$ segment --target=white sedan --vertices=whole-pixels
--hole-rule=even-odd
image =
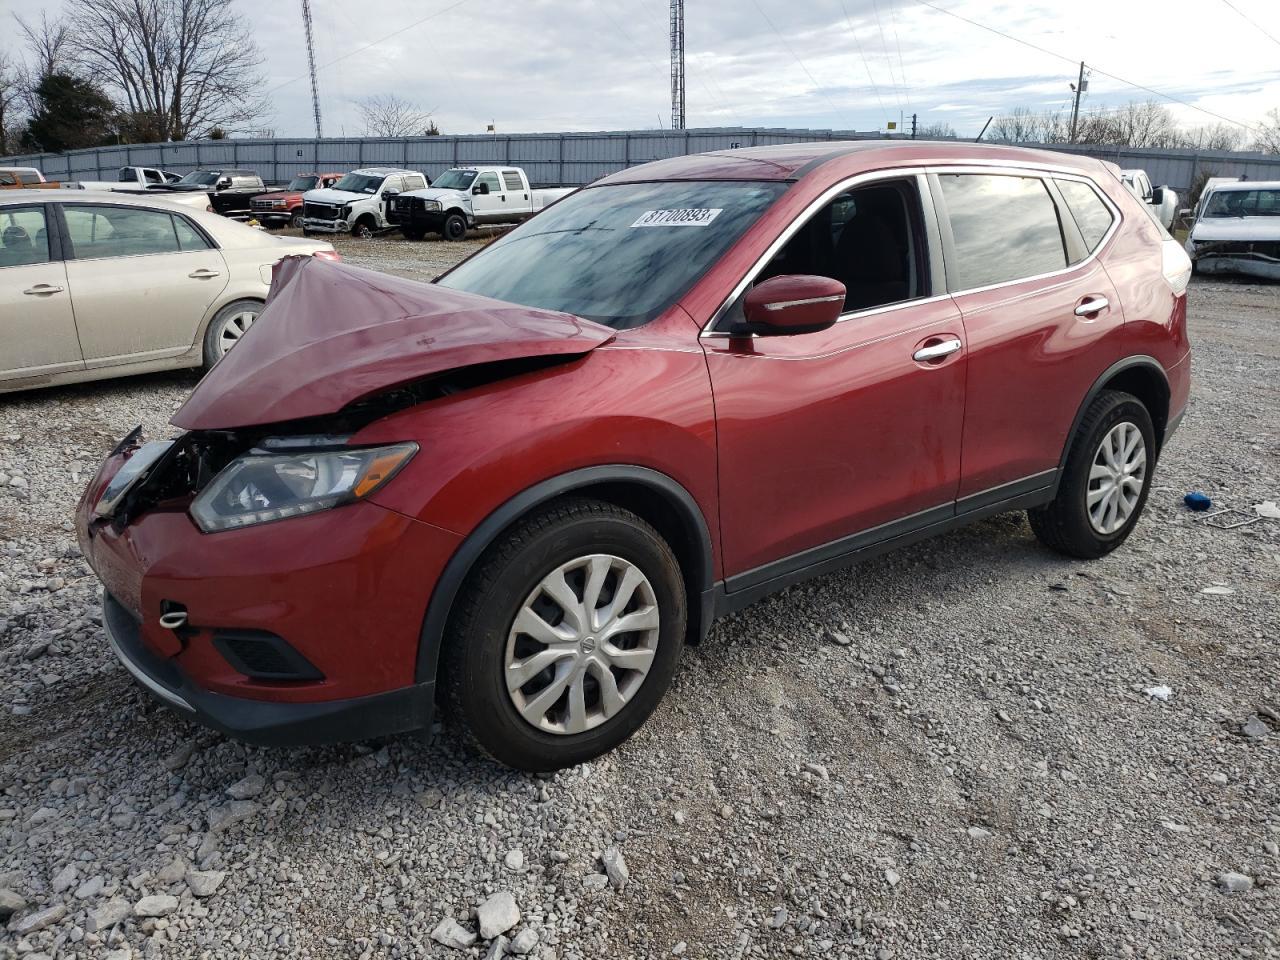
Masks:
[[[7,190],[0,193],[0,393],[174,368],[211,367],[242,335],[263,308],[275,262],[293,253],[340,259],[328,242],[277,237],[212,213],[151,196],[87,191]]]

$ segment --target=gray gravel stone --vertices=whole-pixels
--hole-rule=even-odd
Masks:
[[[134,904],[133,911],[135,916],[142,918],[151,918],[164,917],[175,912],[179,906],[179,901],[177,897],[166,894],[144,896]]]
[[[126,900],[118,898],[112,898],[89,912],[85,924],[85,929],[90,933],[106,931],[117,924],[126,920],[132,913],[133,908]]]
[[[609,883],[618,891],[624,890],[629,881],[630,875],[625,858],[621,850],[616,847],[609,847],[602,853],[601,860]]]
[[[211,870],[206,871],[188,870],[185,875],[187,885],[193,895],[199,898],[207,898],[216,893],[226,877],[225,871]]]
[[[1252,877],[1238,872],[1224,872],[1218,876],[1219,886],[1225,891],[1233,893],[1243,893],[1252,890],[1255,882]]]
[[[8,927],[9,931],[20,937],[26,936],[51,926],[61,921],[67,914],[67,907],[61,903],[21,915],[15,915],[10,921]]]
[[[13,914],[26,908],[28,902],[13,890],[0,888],[0,921],[6,920]]]
[[[514,897],[509,891],[501,891],[491,896],[481,903],[477,909],[477,917],[479,928],[479,934],[482,939],[489,940],[508,931],[520,922],[521,914]]]
[[[475,933],[464,928],[452,918],[446,917],[439,922],[431,932],[430,937],[437,942],[454,949],[465,949],[471,947],[476,941],[477,937]]]

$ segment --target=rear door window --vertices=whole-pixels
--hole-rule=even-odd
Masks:
[[[521,192],[523,187],[519,173],[515,171],[508,170],[503,172],[502,176],[507,190],[514,192]]]
[[[13,206],[0,208],[0,268],[45,263],[51,259],[44,211],[42,206]]]
[[[944,174],[938,176],[953,240],[952,262],[948,264],[948,282],[953,291],[972,289],[1054,272],[1068,266],[1066,248],[1056,206],[1045,184],[1037,177],[978,174]]]
[[[1082,181],[1055,179],[1055,184],[1066,202],[1069,211],[1081,233],[1089,253],[1095,250],[1110,229],[1114,219],[1112,212],[1093,187]]]

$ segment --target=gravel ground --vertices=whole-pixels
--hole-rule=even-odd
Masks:
[[[1125,548],[1099,563],[1070,562],[1038,548],[1022,515],[1007,515],[785,592],[717,625],[706,644],[686,651],[676,684],[652,720],[616,754],[557,776],[528,777],[467,756],[447,729],[428,747],[412,741],[287,751],[245,747],[182,721],[141,694],[107,650],[99,622],[97,585],[76,550],[69,518],[80,490],[106,451],[140,419],[154,437],[194,383],[193,375],[150,376],[0,399],[0,917],[12,912],[0,957],[497,957],[503,948],[537,958],[745,957],[1208,958],[1280,956],[1280,521],[1215,531],[1183,511],[1181,494],[1195,488],[1234,508],[1280,497],[1280,287],[1196,281],[1190,299],[1197,374],[1191,410],[1161,464],[1145,518]],[[341,244],[348,261],[424,278],[483,241],[458,245],[378,240]]]

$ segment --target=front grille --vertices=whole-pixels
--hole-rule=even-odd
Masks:
[[[339,219],[339,207],[333,205],[307,202],[304,205],[304,212],[306,217],[315,219],[330,220],[335,220]]]
[[[233,668],[251,679],[281,681],[313,681],[322,679],[323,675],[295,649],[280,637],[270,633],[242,631],[231,632],[215,631],[213,644]]]
[[[252,200],[252,210],[270,211],[273,207],[272,201],[268,201]]]

